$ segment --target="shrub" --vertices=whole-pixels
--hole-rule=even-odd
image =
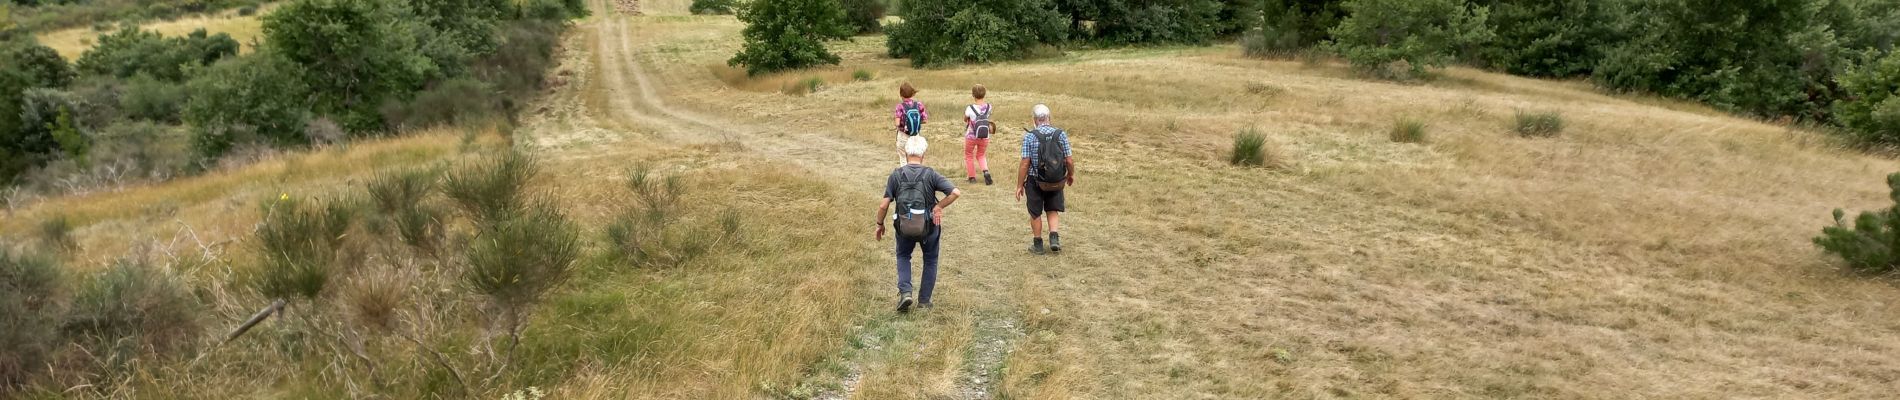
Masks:
[[[1235,134],[1230,159],[1230,164],[1238,166],[1255,167],[1265,166],[1269,164],[1266,137],[1254,129],[1248,128]]]
[[[1814,238],[1813,242],[1825,251],[1839,256],[1853,269],[1869,273],[1886,273],[1894,271],[1900,264],[1900,172],[1887,176],[1887,183],[1891,190],[1890,197],[1897,205],[1882,210],[1861,212],[1850,227],[1844,219],[1844,211],[1838,208],[1833,211],[1834,225],[1823,228],[1821,235]]]
[[[297,66],[277,57],[264,53],[220,62],[203,71],[186,84],[187,100],[182,111],[183,120],[192,126],[192,148],[204,159],[216,159],[237,146],[261,142],[284,146],[308,143],[304,133],[309,115],[306,100],[310,88],[304,85]]]
[[[63,329],[67,333],[84,338],[91,355],[107,360],[109,365],[118,366],[148,351],[162,354],[187,346],[202,329],[197,316],[202,308],[185,283],[177,277],[139,260],[125,259],[117,262],[101,275],[87,281],[76,294],[70,316]]]
[[[467,77],[461,77],[440,82],[417,94],[414,99],[406,101],[388,101],[381,112],[388,127],[396,130],[426,128],[431,126],[460,124],[480,121],[490,118],[501,111],[497,103],[499,99],[494,88],[486,83]]]
[[[483,223],[490,223],[503,220],[524,205],[526,187],[538,172],[537,162],[525,155],[511,152],[506,154],[470,164],[447,174],[442,181],[443,193],[466,213],[470,218]]]
[[[129,169],[128,173],[131,177],[162,178],[183,170],[192,158],[186,139],[176,128],[157,124],[149,121],[121,121],[105,127],[96,132],[96,146],[91,157],[95,160],[95,164],[105,164]]]
[[[257,6],[247,6],[242,7],[237,10],[237,14],[240,16],[247,17],[255,15],[258,10]]]
[[[464,279],[478,293],[487,297],[503,310],[513,333],[521,322],[524,309],[539,299],[548,290],[564,281],[580,251],[577,229],[549,204],[536,204],[516,215],[512,215],[480,229],[467,249]]]
[[[1841,123],[1851,130],[1851,135],[1865,143],[1893,144],[1900,143],[1900,55],[1888,54],[1850,69],[1840,77],[1840,84],[1848,96],[1846,100],[1836,103],[1835,109]]]
[[[1554,111],[1528,112],[1519,109],[1515,116],[1515,130],[1521,137],[1553,137],[1562,132],[1565,123],[1561,115]]]
[[[323,294],[333,276],[349,264],[342,261],[346,255],[346,235],[354,223],[356,212],[354,207],[346,201],[333,200],[325,204],[310,204],[305,201],[285,195],[266,204],[255,234],[257,253],[260,257],[254,283],[259,292],[269,298],[286,299],[297,298],[314,299]]]
[[[1415,119],[1409,118],[1400,118],[1394,125],[1389,132],[1390,141],[1404,143],[1422,143],[1426,141],[1426,127],[1424,123]]]
[[[176,123],[181,121],[182,105],[188,101],[183,84],[163,81],[143,75],[139,75],[125,81],[124,91],[118,99],[120,110],[130,118],[161,122]]]
[[[1328,47],[1345,58],[1357,69],[1383,79],[1410,79],[1422,76],[1428,67],[1441,68],[1456,58],[1456,51],[1463,47],[1484,43],[1495,36],[1485,24],[1489,11],[1483,7],[1467,7],[1461,0],[1349,0],[1342,5],[1350,15],[1329,31],[1334,38]]]
[[[905,21],[888,27],[887,50],[892,57],[911,59],[911,64],[917,67],[940,66],[963,62],[989,62],[1025,58],[1037,45],[1061,43],[1067,40],[1067,20],[1053,8],[1048,0],[1030,0],[1014,2],[986,2],[975,0],[905,0],[903,7],[906,11]]]
[[[676,205],[685,187],[682,176],[670,174],[658,176],[646,167],[637,167],[629,172],[628,188],[639,205],[623,213],[607,226],[605,234],[610,250],[621,260],[643,267],[676,267],[702,256],[720,240],[720,235],[734,236],[739,228],[737,214],[721,215],[718,234],[704,228],[689,227],[681,223]]]
[[[416,249],[432,254],[437,250],[445,231],[442,219],[446,217],[442,212],[428,204],[426,200],[436,187],[437,173],[428,170],[415,169],[404,171],[383,173],[365,185],[373,206],[379,217],[373,229],[384,231],[392,227],[395,234],[402,242]]]
[[[239,49],[239,43],[225,33],[209,34],[202,27],[183,37],[166,38],[155,32],[145,31],[134,25],[129,25],[116,33],[100,36],[96,45],[82,54],[75,65],[80,72],[126,78],[141,74],[171,82],[185,80],[185,70],[193,66],[207,65],[228,57],[234,57]]]
[[[63,253],[69,253],[78,248],[78,244],[72,233],[74,228],[73,223],[69,217],[63,214],[58,214],[43,220],[39,225],[39,233],[42,246],[47,249],[51,249]]]
[[[841,4],[846,14],[846,21],[854,28],[856,33],[861,34],[876,33],[882,29],[881,21],[886,12],[886,5],[885,0],[841,0]]]
[[[1613,5],[1608,2],[1593,0],[1560,0],[1556,1],[1499,1],[1491,3],[1489,21],[1497,35],[1496,39],[1476,51],[1477,59],[1468,61],[1480,62],[1491,68],[1521,75],[1556,77],[1578,76],[1590,73],[1596,62],[1602,58],[1602,49],[1609,44],[1622,40],[1614,27],[1621,17],[1612,12]]]
[[[332,117],[350,132],[358,134],[379,130],[383,127],[379,110],[386,100],[406,98],[443,67],[428,55],[456,49],[425,48],[421,36],[429,29],[410,13],[405,3],[374,0],[299,0],[289,2],[263,17],[262,30],[267,48],[302,69],[301,82],[309,88],[311,111]]]
[[[693,0],[689,7],[689,11],[694,14],[703,15],[729,15],[734,13],[735,9],[739,6],[737,0]]]
[[[868,70],[863,69],[859,69],[854,72],[852,76],[854,80],[859,81],[869,81],[874,79],[874,73]]]
[[[61,338],[57,333],[57,316],[61,314],[60,268],[51,258],[16,253],[4,246],[0,246],[0,327],[0,354],[5,354],[0,360],[0,395],[25,383],[46,365],[48,356],[58,344]]]
[[[727,62],[732,66],[745,66],[750,75],[800,68],[824,64],[836,64],[840,59],[825,48],[824,41],[847,38],[852,34],[852,28],[845,20],[844,11],[836,0],[755,0],[740,10],[738,17],[748,25],[742,32],[744,39],[744,48]]]

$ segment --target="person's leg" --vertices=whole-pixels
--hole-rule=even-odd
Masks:
[[[905,147],[908,137],[905,133],[900,132],[896,134],[895,146],[900,166],[908,162],[905,152]]]
[[[982,171],[986,173],[990,170],[987,161],[987,147],[991,139],[986,138],[984,139],[976,139],[975,152],[978,168]]]
[[[897,274],[897,287],[900,295],[910,293],[912,290],[911,278],[912,266],[912,254],[919,243],[900,236],[895,238],[896,245],[895,250]]]
[[[978,141],[981,139],[966,138],[964,141],[964,162],[966,177],[973,182],[976,177],[977,171],[976,156],[980,151]]]
[[[932,295],[939,265],[939,252],[943,228],[939,226],[933,234],[921,244],[923,251],[923,267],[918,297],[919,305],[932,305]]]
[[[1042,229],[1043,200],[1040,191],[1033,182],[1024,182],[1024,190],[1026,201],[1026,206],[1029,216],[1032,235],[1032,241],[1028,251],[1037,254],[1041,254],[1043,250],[1041,229]]]
[[[1059,230],[1059,216],[1065,209],[1065,202],[1064,191],[1056,191],[1052,192],[1044,193],[1044,208],[1047,221],[1048,237],[1049,249],[1054,252],[1061,252],[1061,246]]]

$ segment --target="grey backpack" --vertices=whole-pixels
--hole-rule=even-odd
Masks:
[[[972,128],[977,139],[985,139],[989,138],[994,129],[994,124],[990,119],[990,109],[987,107],[980,109],[975,105],[970,106],[972,113],[976,115],[972,122]]]

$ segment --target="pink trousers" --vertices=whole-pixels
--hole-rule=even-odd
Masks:
[[[965,138],[964,149],[964,160],[966,176],[970,178],[976,178],[979,172],[988,170],[987,155],[987,149],[989,142],[988,138],[983,139]]]

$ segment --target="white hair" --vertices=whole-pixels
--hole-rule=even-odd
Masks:
[[[1039,121],[1047,121],[1051,115],[1050,109],[1045,104],[1036,104],[1032,109],[1032,114],[1035,119]]]
[[[920,135],[908,138],[904,146],[906,155],[920,157],[924,156],[928,146],[927,140]]]

